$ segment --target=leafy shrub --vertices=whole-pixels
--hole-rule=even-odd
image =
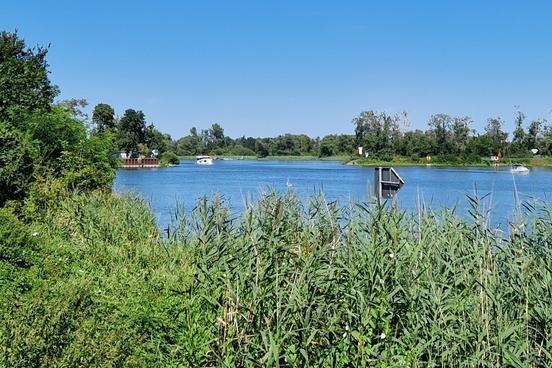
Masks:
[[[394,156],[393,151],[388,149],[384,149],[384,150],[379,151],[376,156],[379,159],[386,162],[390,162],[392,161]]]
[[[438,164],[457,164],[459,163],[459,159],[456,155],[448,154],[442,154],[438,155],[432,156],[432,162]]]
[[[319,156],[322,157],[328,157],[333,155],[333,150],[331,146],[326,144],[321,144],[320,149]]]
[[[13,129],[4,124],[0,123],[0,207],[4,205],[7,200],[20,199],[24,197],[33,179],[34,168],[38,155],[38,150],[35,144],[31,140],[28,135]]]
[[[231,155],[240,156],[255,156],[255,152],[252,150],[248,148],[241,145],[234,145],[228,150],[227,154]]]
[[[167,151],[162,153],[160,161],[161,165],[165,166],[170,165],[177,165],[181,162],[179,158],[175,153],[171,151]]]
[[[60,163],[62,179],[68,189],[75,190],[93,190],[97,189],[110,190],[119,161],[108,153],[114,150],[113,138],[108,134],[101,134],[81,141],[70,151],[65,151],[60,158]]]
[[[6,209],[0,209],[0,262],[7,262],[13,266],[22,267],[28,267],[34,263],[36,244],[29,229],[12,214]]]

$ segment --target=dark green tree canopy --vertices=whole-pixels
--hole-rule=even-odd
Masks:
[[[36,110],[49,110],[54,98],[58,93],[58,88],[48,80],[48,65],[46,61],[47,47],[27,48],[24,41],[18,37],[17,33],[13,33],[2,31],[0,35],[0,120],[7,121],[10,109],[18,108],[31,111]]]
[[[156,128],[152,123],[146,127],[145,132],[145,143],[150,150],[157,149],[161,153],[167,152],[171,149],[170,144],[172,140],[171,136],[163,133]]]
[[[108,129],[115,130],[115,113],[114,109],[110,105],[103,103],[98,103],[93,110],[92,121],[96,126],[97,130],[101,133]]]
[[[127,109],[120,120],[118,128],[119,146],[127,152],[133,152],[138,150],[138,144],[145,143],[146,137],[146,120],[143,112],[131,109]]]

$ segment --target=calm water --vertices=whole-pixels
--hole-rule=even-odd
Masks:
[[[304,198],[322,189],[329,200],[338,200],[344,204],[351,200],[364,201],[369,200],[368,191],[373,185],[373,169],[343,165],[338,162],[316,161],[259,161],[236,160],[232,161],[217,161],[211,166],[200,166],[191,161],[183,161],[180,166],[168,168],[133,170],[118,170],[114,188],[116,192],[130,191],[138,193],[150,202],[160,224],[164,225],[169,223],[177,203],[191,210],[198,198],[219,193],[229,200],[233,209],[237,211],[244,208],[244,201],[254,199],[269,188],[284,191],[291,188]],[[460,213],[466,213],[468,206],[466,195],[473,194],[475,185],[480,197],[490,194],[486,199],[492,208],[493,220],[496,226],[503,226],[514,211],[514,187],[518,192],[521,200],[541,199],[551,204],[552,196],[552,169],[534,168],[526,175],[512,175],[508,169],[408,167],[398,167],[397,170],[406,183],[398,196],[399,208],[415,210],[419,199],[435,208],[457,206]]]

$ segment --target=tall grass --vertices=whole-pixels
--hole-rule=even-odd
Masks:
[[[8,227],[39,234],[19,243],[33,241],[33,254],[23,266],[8,257],[0,257],[0,310],[4,323],[0,328],[0,366],[278,366],[477,367],[543,367],[552,365],[552,260],[550,256],[552,212],[544,206],[529,208],[533,214],[507,235],[489,228],[476,198],[472,198],[472,220],[461,219],[450,211],[407,213],[362,203],[344,208],[319,196],[304,204],[293,194],[268,193],[240,214],[233,214],[223,199],[201,200],[190,215],[179,214],[168,239],[161,239],[150,211],[142,201],[132,197],[95,194],[80,195],[63,200],[32,224],[20,224],[10,215],[1,216]],[[2,243],[13,253],[28,248]]]

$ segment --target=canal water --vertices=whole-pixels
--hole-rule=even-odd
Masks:
[[[218,160],[211,166],[201,166],[192,161],[182,161],[179,166],[153,169],[122,169],[118,171],[114,186],[116,192],[133,192],[139,194],[149,202],[161,226],[169,224],[177,205],[191,210],[199,198],[219,193],[229,202],[233,210],[238,211],[244,208],[245,202],[253,200],[263,193],[273,189],[279,191],[293,190],[304,199],[322,190],[328,200],[337,200],[344,205],[353,201],[368,201],[373,187],[374,168],[343,165],[339,162],[325,161],[288,161]],[[490,210],[494,226],[503,227],[513,216],[517,201],[529,203],[537,200],[552,204],[552,169],[533,167],[528,175],[511,174],[508,168],[495,169],[491,168],[396,167],[396,169],[406,183],[397,198],[399,208],[414,211],[420,203],[435,208],[456,207],[459,214],[466,215],[469,208],[468,195],[474,195],[474,190]]]

